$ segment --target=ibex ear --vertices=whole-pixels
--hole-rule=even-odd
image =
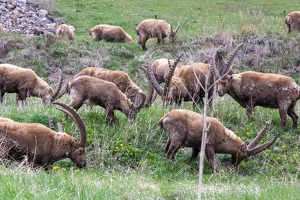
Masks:
[[[76,142],[76,140],[74,139],[71,141],[71,145],[74,146],[75,146]]]
[[[242,143],[241,147],[241,151],[247,151],[247,145],[244,141],[244,143]]]

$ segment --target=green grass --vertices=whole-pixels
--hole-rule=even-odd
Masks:
[[[284,24],[284,12],[289,13],[299,7],[297,1],[284,2],[279,0],[271,1],[201,1],[129,1],[106,0],[102,1],[67,1],[58,1],[53,14],[64,19],[76,28],[76,41],[70,41],[50,35],[31,38],[14,34],[0,33],[0,47],[8,45],[7,53],[0,59],[0,63],[10,63],[20,66],[33,68],[40,76],[52,85],[55,85],[53,74],[61,67],[65,79],[70,78],[87,66],[103,66],[110,69],[119,69],[127,71],[130,76],[143,90],[147,92],[147,83],[138,66],[148,64],[161,57],[173,58],[180,53],[185,52],[180,62],[183,64],[206,60],[213,50],[220,45],[224,45],[231,51],[233,44],[245,42],[243,53],[234,63],[234,70],[239,71],[253,70],[291,75],[299,84],[299,33],[286,34],[287,30]],[[158,120],[165,114],[176,107],[163,108],[160,98],[157,99],[152,107],[141,110],[136,121],[129,121],[122,112],[115,111],[116,127],[108,127],[105,122],[105,112],[103,108],[95,106],[90,109],[84,106],[78,110],[85,122],[88,134],[88,166],[84,169],[78,169],[67,159],[57,162],[53,170],[47,174],[44,170],[32,171],[16,164],[0,165],[0,199],[196,199],[198,186],[198,160],[187,165],[191,152],[190,148],[181,149],[176,156],[176,162],[172,163],[165,158],[164,149],[167,138],[157,125]],[[274,145],[260,154],[249,158],[241,163],[236,171],[229,165],[230,155],[217,155],[219,168],[215,176],[205,161],[204,186],[202,197],[206,199],[297,199],[299,187],[299,138],[300,126],[295,130],[291,129],[292,123],[289,117],[286,131],[281,130],[278,110],[256,107],[253,113],[255,121],[251,123],[247,118],[245,109],[241,107],[227,94],[224,98],[216,97],[215,103],[214,116],[246,142],[250,142],[261,129],[266,121],[271,119],[271,127],[261,142],[266,141],[278,133],[279,138]],[[156,39],[150,39],[147,43],[148,51],[142,51],[140,46],[136,44],[108,43],[91,41],[88,32],[95,24],[102,23],[122,26],[136,41],[134,29],[139,22],[147,18],[154,18],[154,14],[176,26],[178,22],[183,23],[187,17],[189,20],[174,44],[156,45]],[[16,121],[32,123],[42,123],[48,126],[47,116],[51,116],[54,122],[62,122],[65,132],[79,138],[77,127],[70,119],[65,122],[63,114],[54,107],[44,107],[40,99],[29,98],[26,106],[15,106],[15,94],[7,94],[0,108],[0,116],[12,118]],[[181,107],[203,113],[203,107],[193,108],[189,101]],[[66,94],[59,101],[69,103],[70,99]],[[300,113],[299,101],[296,107],[296,113]]]

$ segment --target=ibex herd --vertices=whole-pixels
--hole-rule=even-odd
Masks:
[[[292,78],[283,75],[260,73],[252,71],[237,73],[232,69],[232,64],[242,46],[240,43],[225,59],[219,49],[204,62],[197,62],[187,65],[178,65],[183,53],[174,60],[164,58],[158,59],[149,66],[140,66],[148,82],[148,91],[147,95],[134,83],[126,72],[109,70],[102,67],[89,67],[85,68],[77,74],[62,87],[61,73],[59,70],[59,80],[55,91],[32,70],[19,67],[9,64],[0,64],[0,100],[2,104],[4,93],[17,93],[16,100],[24,103],[27,97],[32,96],[41,98],[44,104],[49,106],[53,104],[58,105],[58,109],[64,112],[65,116],[70,116],[78,127],[80,134],[80,141],[67,134],[52,130],[41,124],[32,124],[16,122],[7,118],[0,118],[0,158],[26,162],[33,167],[42,167],[48,170],[54,162],[68,157],[79,167],[86,167],[86,146],[87,136],[84,121],[80,116],[77,111],[83,104],[98,105],[105,109],[107,124],[113,125],[117,123],[114,116],[114,110],[118,110],[125,114],[129,119],[135,119],[142,108],[146,108],[152,105],[157,93],[167,105],[172,104],[179,106],[185,101],[192,101],[193,105],[203,104],[203,98],[207,97],[211,109],[213,109],[213,99],[215,91],[221,97],[228,94],[243,107],[245,107],[249,119],[253,120],[252,112],[255,106],[279,109],[281,129],[286,129],[287,115],[292,118],[294,129],[298,126],[298,116],[295,111],[295,106],[300,97],[300,88]],[[257,154],[270,147],[277,140],[277,135],[267,142],[258,147],[259,142],[266,132],[270,122],[267,122],[264,128],[248,145],[214,117],[207,117],[205,122],[203,116],[190,110],[180,109],[174,109],[160,119],[158,125],[167,133],[168,139],[165,149],[166,157],[170,160],[175,160],[175,155],[181,146],[193,148],[189,163],[197,157],[200,152],[204,123],[208,123],[205,153],[211,168],[216,169],[215,160],[215,153],[232,154],[232,164],[237,166],[246,158]],[[135,30],[138,37],[138,43],[146,50],[146,41],[150,38],[157,37],[158,44],[164,41],[167,36],[172,43],[175,39],[179,29],[179,25],[173,30],[172,26],[164,20],[149,19],[141,22]],[[89,31],[93,41],[103,40],[109,42],[121,42],[132,43],[132,38],[120,27],[102,24],[96,26]],[[57,35],[67,35],[70,40],[75,39],[73,32],[67,25],[62,25],[57,30]],[[293,18],[297,14],[291,13],[285,20],[290,32],[293,30],[298,29]],[[60,103],[56,100],[66,93],[71,100],[69,104]],[[159,84],[164,83],[164,88]]]

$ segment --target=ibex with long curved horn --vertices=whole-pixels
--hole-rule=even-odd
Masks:
[[[17,99],[15,100],[24,102],[28,96],[33,96],[37,97],[42,98],[44,104],[50,105],[57,97],[62,84],[61,76],[61,72],[59,69],[59,82],[57,87],[55,91],[44,81],[39,77],[36,74],[33,70],[25,68],[18,67],[14,65],[8,64],[0,64],[0,91],[1,95],[0,98],[0,102],[2,102],[5,93],[17,93]]]
[[[28,164],[32,167],[42,167],[48,170],[54,162],[67,158],[70,158],[79,168],[86,167],[86,142],[87,138],[86,129],[83,121],[79,114],[72,108],[62,103],[53,102],[61,107],[56,108],[61,110],[72,118],[78,127],[80,134],[80,139],[79,141],[75,138],[63,132],[56,132],[41,124],[31,123],[21,123],[5,118],[0,119],[0,158],[8,159],[18,161],[22,161],[26,158]]]
[[[213,87],[211,87],[213,83],[212,77],[210,73],[210,68],[209,64],[202,63],[198,62],[191,65],[184,65],[176,68],[177,65],[182,55],[176,59],[173,65],[169,64],[170,68],[168,75],[166,79],[164,88],[161,87],[155,77],[153,70],[149,68],[147,70],[149,79],[148,81],[153,87],[159,95],[169,103],[175,103],[179,105],[184,101],[193,101],[193,105],[201,103],[205,95],[205,87],[209,93],[208,97],[211,104],[213,92]]]
[[[256,146],[264,135],[269,124],[268,121],[260,133],[256,136],[254,140],[248,144],[245,143],[230,130],[225,127],[220,121],[212,117],[206,117],[207,129],[207,136],[206,140],[205,153],[211,168],[216,169],[215,162],[215,153],[232,154],[232,164],[238,165],[246,158],[257,154],[269,147],[276,141],[277,137],[276,136],[267,142],[258,147]],[[189,163],[197,157],[200,151],[203,134],[203,124],[204,126],[203,116],[193,111],[182,109],[176,109],[171,111],[161,118],[158,123],[161,128],[165,130],[168,136],[168,140],[165,149],[166,155],[169,160],[175,160],[175,155],[181,146],[186,147],[192,147],[192,154],[189,160]]]
[[[167,78],[170,68],[170,66],[174,64],[174,60],[170,60],[165,58],[155,60],[149,67],[149,70],[153,70],[154,75],[156,80],[157,80],[158,84],[165,83],[165,81]],[[147,97],[145,102],[145,106],[152,106],[150,105],[154,102],[157,95],[157,93],[154,89],[150,81],[150,78],[147,71],[147,68],[143,67],[144,66],[139,66],[139,68],[143,71],[147,78],[149,84],[148,85],[148,92]]]
[[[294,108],[300,96],[300,88],[292,78],[283,75],[266,73],[261,73],[252,71],[248,71],[237,74],[228,74],[225,72],[231,71],[231,65],[226,65],[223,69],[216,66],[215,59],[211,57],[210,61],[212,72],[218,81],[217,82],[217,92],[219,96],[223,96],[227,93],[243,107],[246,108],[246,112],[250,120],[253,120],[252,112],[255,106],[260,106],[270,108],[278,108],[279,110],[281,121],[281,126],[284,130],[287,122],[287,114],[293,119],[293,128],[297,128],[298,124],[297,122],[298,116],[295,112]],[[237,47],[237,48],[241,48],[241,44]]]

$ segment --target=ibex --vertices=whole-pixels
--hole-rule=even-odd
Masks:
[[[285,24],[286,24],[288,29],[288,33],[292,32],[292,31],[296,30],[300,31],[300,11],[294,11],[290,13],[285,17]]]
[[[56,99],[62,84],[61,75],[61,71],[59,71],[59,82],[57,87],[55,91],[44,81],[39,77],[36,74],[33,70],[19,67],[9,64],[0,64],[0,91],[1,95],[0,98],[0,102],[4,101],[3,100],[4,93],[17,93],[17,97],[16,100],[24,102],[28,96],[33,96],[37,97],[42,98],[44,104],[48,105]]]
[[[110,82],[106,81],[90,76],[82,75],[68,82],[66,89],[66,92],[69,93],[71,100],[70,106],[77,110],[81,107],[84,103],[90,105],[98,105],[106,109],[106,114],[107,124],[111,125],[115,124],[114,110],[118,110],[122,112],[130,119],[135,119],[139,111],[145,102],[139,98],[136,99],[136,102],[133,103],[130,99],[127,98],[125,94],[120,91],[115,84]],[[135,103],[139,101],[139,104]]]
[[[210,68],[209,64],[202,63],[198,62],[191,65],[185,65],[175,68],[178,63],[181,56],[179,56],[176,60],[172,66],[170,64],[170,70],[167,77],[164,88],[161,87],[155,77],[153,70],[147,68],[149,80],[148,81],[153,87],[159,95],[163,97],[164,101],[165,99],[168,105],[170,103],[174,103],[177,105],[181,105],[182,101],[193,101],[193,105],[203,102],[203,98],[205,95],[205,86],[207,89],[210,102],[213,94],[213,87],[211,87],[213,81],[212,77],[210,73]]]
[[[214,170],[216,169],[215,162],[215,153],[231,154],[232,164],[239,165],[244,159],[257,154],[269,147],[276,141],[277,135],[267,142],[258,147],[257,145],[265,133],[269,123],[268,121],[260,133],[256,136],[254,140],[248,144],[245,143],[230,130],[226,128],[223,124],[213,117],[206,117],[207,129],[207,133],[205,151],[206,156],[210,165]],[[189,163],[197,157],[200,151],[203,134],[203,127],[204,125],[203,116],[193,111],[182,109],[176,109],[171,111],[161,118],[158,123],[161,128],[168,134],[168,140],[165,148],[166,156],[169,160],[175,160],[175,154],[181,146],[186,147],[192,147],[192,154],[188,162]]]
[[[16,161],[26,161],[32,167],[42,167],[47,170],[50,169],[54,162],[67,158],[70,158],[79,168],[86,167],[86,129],[83,121],[79,114],[72,108],[62,103],[53,102],[61,107],[57,108],[62,111],[71,117],[72,117],[78,127],[80,134],[80,141],[73,137],[63,132],[56,132],[41,124],[33,123],[24,123],[16,122],[10,119],[4,118],[0,118],[0,158],[4,159],[8,159]]]
[[[118,42],[131,43],[133,42],[132,38],[129,34],[125,32],[123,28],[119,26],[115,26],[103,24],[99,24],[101,25],[97,25],[91,29],[89,33],[92,39],[92,40],[97,41],[102,40],[106,42]]]
[[[143,50],[147,50],[146,46],[145,45],[148,39],[151,38],[157,38],[157,43],[160,44],[160,42],[164,43],[164,38],[168,37],[170,42],[174,41],[179,28],[179,23],[175,30],[173,30],[172,26],[169,24],[164,20],[151,19],[147,19],[139,23],[135,30],[138,37],[138,41],[137,43],[141,45],[143,49]]]
[[[75,36],[74,34],[75,28],[73,26],[65,25],[67,24],[62,24],[57,28],[56,33],[56,35],[62,36],[66,36],[69,40],[75,40]]]
[[[218,81],[217,82],[217,91],[218,95],[222,97],[226,94],[228,94],[239,103],[242,107],[246,108],[246,112],[250,120],[253,120],[252,112],[255,106],[260,106],[270,108],[278,108],[279,110],[281,121],[281,125],[282,129],[285,129],[287,121],[287,114],[292,118],[293,122],[293,128],[297,128],[297,124],[298,116],[295,112],[294,108],[297,102],[300,97],[300,88],[292,78],[283,75],[266,73],[261,73],[252,71],[248,71],[237,74],[226,74],[226,72],[231,70],[230,66],[225,66],[225,68],[218,70],[216,66],[215,59],[211,57],[210,61],[212,72]]]
[[[84,69],[76,75],[75,74],[75,78],[80,77],[78,76],[86,75],[90,76],[110,82],[114,83],[118,88],[118,89],[126,95],[132,102],[136,102],[137,104],[141,104],[140,103],[135,101],[138,99],[141,101],[145,102],[146,94],[134,83],[126,72],[117,70],[115,71],[103,68],[104,67],[89,67]]]
[[[154,60],[156,61],[150,66],[149,70],[153,70],[154,75],[156,80],[157,80],[158,84],[165,83],[165,81],[167,78],[168,74],[170,70],[170,65],[172,65],[174,64],[174,60],[170,59],[162,58],[161,59]],[[152,106],[150,105],[154,102],[157,95],[157,93],[154,89],[151,83],[149,83],[148,86],[148,92],[147,97],[145,102],[145,106]],[[144,72],[148,80],[149,81],[150,81],[150,77],[149,76],[146,68],[142,66],[138,67]]]

